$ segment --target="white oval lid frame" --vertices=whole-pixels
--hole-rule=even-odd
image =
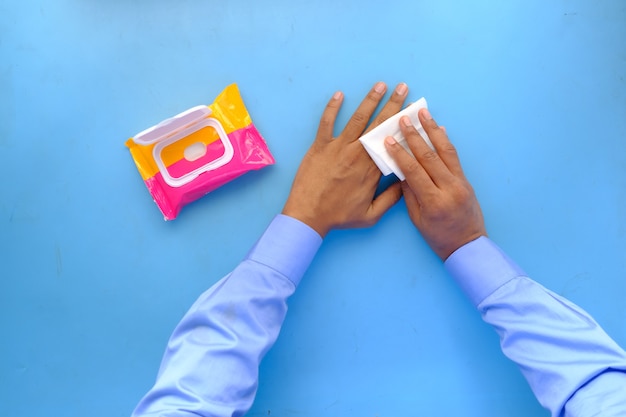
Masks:
[[[209,107],[202,105],[194,107],[171,118],[165,120],[154,126],[139,133],[133,138],[134,142],[140,145],[148,145],[155,144],[153,151],[153,157],[165,182],[172,187],[180,187],[191,182],[201,174],[219,168],[232,160],[234,153],[233,147],[222,125],[217,119],[210,117],[212,112]],[[171,176],[162,158],[162,152],[164,148],[205,127],[212,127],[217,133],[224,146],[224,154],[217,158],[179,177]]]

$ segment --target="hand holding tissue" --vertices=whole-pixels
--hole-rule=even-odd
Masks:
[[[411,151],[400,129],[399,122],[400,118],[404,116],[409,117],[419,134],[432,149],[434,148],[428,136],[424,130],[418,118],[418,111],[423,108],[427,108],[427,103],[424,97],[420,99],[403,110],[391,117],[369,132],[362,136],[359,140],[384,176],[394,173],[402,182],[406,178],[399,167],[389,154],[385,148],[384,141],[387,136],[391,136],[412,155]]]

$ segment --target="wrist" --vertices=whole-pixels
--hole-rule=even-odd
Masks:
[[[327,235],[330,230],[330,227],[324,223],[319,221],[319,220],[316,216],[308,215],[305,213],[289,206],[288,202],[283,209],[281,214],[291,217],[303,223],[308,226],[312,229],[319,234],[322,239]]]
[[[464,246],[473,241],[483,236],[488,237],[485,231],[480,231],[482,232],[477,232],[471,235],[466,236],[464,239],[460,239],[451,245],[447,245],[440,247],[436,249],[433,246],[433,249],[438,256],[445,262],[452,254]]]

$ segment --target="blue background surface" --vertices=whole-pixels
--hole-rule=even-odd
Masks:
[[[154,380],[168,335],[197,296],[236,265],[283,204],[299,162],[312,140],[323,106],[336,89],[346,94],[340,128],[375,81],[408,82],[411,101],[425,95],[436,118],[447,127],[482,204],[491,237],[541,283],[586,308],[623,347],[626,340],[626,2],[614,1],[328,1],[311,2],[59,0],[0,3],[0,416],[127,416]],[[480,318],[409,222],[404,203],[397,204],[374,229],[331,232],[294,298],[280,338],[262,365],[259,393],[250,416],[546,416],[514,365],[501,355],[496,334]],[[237,82],[253,119],[278,161],[275,166],[244,176],[185,208],[177,220],[166,223],[152,201],[123,143],[133,134],[194,105],[208,103],[231,82]]]

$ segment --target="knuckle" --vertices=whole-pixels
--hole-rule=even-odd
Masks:
[[[430,150],[429,148],[429,150],[421,152],[420,157],[422,160],[429,161],[434,161],[440,158],[436,151]]]
[[[404,172],[406,177],[407,176],[411,176],[419,172],[419,171],[421,167],[417,161],[413,160],[405,165],[402,169]]]
[[[466,201],[470,199],[472,195],[471,191],[469,189],[462,185],[456,187],[455,191],[455,195],[457,199],[462,201]]]
[[[320,123],[320,127],[325,128],[332,126],[332,121],[330,117],[327,117],[325,116],[321,118]]]
[[[378,114],[373,123],[377,125],[380,124],[397,112],[393,112],[391,109],[383,108],[383,110]]]
[[[339,107],[339,104],[334,102],[331,102],[327,104],[324,114],[331,114],[336,113]]]
[[[397,104],[401,104],[404,102],[405,96],[403,95],[398,94],[397,90],[396,92],[395,90],[389,99],[389,101]]]
[[[374,220],[372,215],[370,212],[366,212],[357,222],[357,224],[359,228],[366,228],[371,226],[375,224],[375,220]]]
[[[431,118],[424,121],[423,124],[427,128],[434,130],[438,128],[438,126],[435,120]]]
[[[352,120],[355,122],[360,124],[363,123],[367,122],[369,119],[369,117],[363,113],[361,112],[355,112],[352,117]]]
[[[365,225],[365,227],[371,227],[375,225],[379,220],[381,216],[377,215],[366,220]]]
[[[459,181],[455,182],[452,188],[452,194],[454,201],[458,204],[462,204],[472,199],[473,194],[471,189],[467,187],[464,183]]]
[[[441,221],[445,217],[447,212],[449,211],[448,204],[442,197],[440,194],[433,192],[429,193],[424,193],[421,198],[421,202],[423,207],[424,213],[426,213],[429,219],[433,221]]]
[[[359,155],[355,153],[350,153],[344,157],[343,163],[345,164],[346,168],[350,169],[354,169],[355,165],[357,165],[360,160],[360,155]]]
[[[452,143],[448,142],[441,147],[441,152],[446,154],[450,156],[454,156],[457,155],[457,151],[455,147]]]
[[[366,173],[366,177],[377,177],[381,175],[380,172],[379,168],[376,166],[372,160],[368,158],[369,159]]]
[[[435,198],[431,201],[430,201],[429,205],[431,216],[435,219],[439,220],[443,218],[447,212],[447,205],[441,199]]]
[[[375,91],[371,91],[366,95],[367,100],[374,101],[372,102],[377,102],[379,101],[381,96],[380,93],[374,92]]]
[[[419,141],[423,141],[423,139],[415,127],[415,126],[411,125],[409,126],[402,126],[403,131],[402,131],[407,141],[411,141],[414,145],[415,144],[419,143]]]

